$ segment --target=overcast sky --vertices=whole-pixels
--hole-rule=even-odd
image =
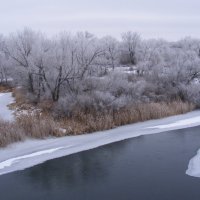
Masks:
[[[200,38],[200,0],[0,0],[0,32],[4,34],[23,29],[23,27],[29,27],[35,30],[40,30],[47,33],[48,35],[52,35],[60,31],[64,30],[73,32],[78,31],[83,31],[87,30],[99,36],[112,35],[119,38],[122,32],[129,31],[129,30],[138,32],[145,38],[163,38],[171,40],[179,39],[185,36],[191,36]]]

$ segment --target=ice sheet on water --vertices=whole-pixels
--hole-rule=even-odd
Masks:
[[[198,150],[197,155],[192,158],[189,162],[188,168],[186,172],[187,175],[200,178],[200,150]]]
[[[9,167],[13,164],[19,162],[20,160],[39,156],[46,154],[50,154],[57,151],[61,149],[63,149],[63,147],[59,147],[59,148],[50,149],[41,151],[35,152],[31,154],[29,154],[22,156],[17,157],[6,160],[0,163],[0,169],[5,169],[3,168]]]
[[[200,122],[200,116],[196,116],[198,117],[194,117],[189,119],[180,120],[173,123],[162,125],[155,126],[149,127],[147,128],[155,128],[159,129],[172,128],[181,126],[185,126],[193,124],[198,123]]]

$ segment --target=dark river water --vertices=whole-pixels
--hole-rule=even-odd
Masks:
[[[200,179],[191,177],[185,174],[190,159],[195,155],[200,146],[200,127],[196,127],[187,129],[152,135],[144,136],[108,145],[92,150],[83,152],[69,156],[49,161],[42,164],[23,171],[13,173],[6,175],[0,176],[0,200],[200,200]]]

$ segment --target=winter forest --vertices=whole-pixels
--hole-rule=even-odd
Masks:
[[[6,37],[2,35],[0,38],[0,81],[1,85],[7,85],[16,88],[14,93],[16,97],[18,106],[25,105],[31,105],[40,110],[55,121],[61,121],[66,130],[65,134],[77,134],[107,129],[129,123],[183,113],[192,110],[200,105],[200,89],[199,85],[200,67],[200,40],[189,38],[185,38],[176,42],[170,42],[159,39],[143,40],[138,33],[132,32],[123,33],[121,39],[118,40],[110,36],[99,38],[92,34],[87,32],[79,32],[75,34],[63,32],[51,38],[42,33],[26,28],[23,31],[12,34]]]

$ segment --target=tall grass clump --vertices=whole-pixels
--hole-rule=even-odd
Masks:
[[[170,103],[162,102],[156,103],[138,104],[128,105],[118,110],[109,110],[102,112],[97,112],[91,109],[86,111],[78,108],[74,109],[73,114],[69,117],[65,117],[62,121],[63,126],[65,127],[69,135],[74,135],[87,133],[91,133],[97,131],[108,130],[120,126],[148,120],[164,118],[165,117],[186,113],[195,109],[194,105],[190,103],[178,101],[175,101]]]
[[[24,133],[23,131],[17,124],[3,121],[4,120],[0,120],[0,147],[4,147],[8,145],[9,144],[16,142],[22,141],[24,138]]]

